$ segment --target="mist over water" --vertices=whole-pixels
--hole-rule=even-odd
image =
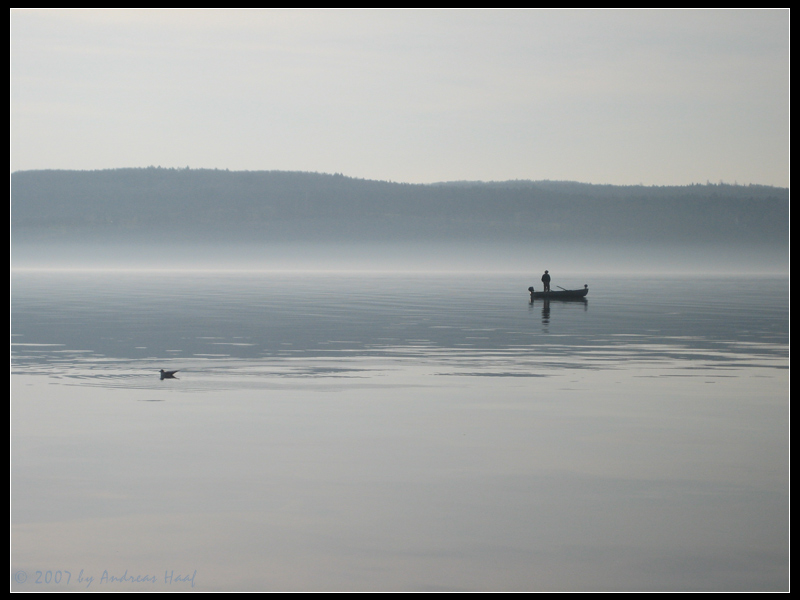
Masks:
[[[318,272],[331,271],[493,273],[498,272],[540,274],[546,268],[558,273],[617,274],[679,274],[724,273],[733,275],[784,274],[789,272],[788,251],[766,245],[744,244],[640,244],[626,243],[611,245],[570,240],[556,243],[531,239],[529,243],[512,242],[504,243],[477,242],[473,243],[410,241],[317,243],[229,243],[203,244],[154,242],[150,243],[128,243],[106,240],[95,243],[12,243],[10,251],[12,268],[64,269],[113,269],[259,271],[297,271]]]

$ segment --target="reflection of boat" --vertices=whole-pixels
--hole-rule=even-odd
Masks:
[[[554,291],[535,291],[531,286],[528,289],[531,295],[531,300],[536,299],[568,300],[575,299],[582,299],[586,297],[588,293],[588,285],[585,285],[583,289],[571,290],[567,290],[563,289]]]

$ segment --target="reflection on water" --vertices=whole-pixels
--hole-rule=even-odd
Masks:
[[[543,331],[548,332],[548,328],[550,317],[550,306],[551,302],[557,305],[580,305],[584,310],[588,310],[588,302],[586,298],[565,298],[555,300],[545,299],[537,301],[533,299],[530,300],[531,310],[537,304],[541,306],[541,310]]]
[[[734,280],[722,279],[709,286],[670,280],[627,280],[629,288],[594,286],[593,299],[533,301],[525,309],[524,296],[514,288],[515,281],[498,277],[466,282],[459,279],[387,276],[362,277],[189,274],[54,274],[26,273],[12,275],[11,310],[11,345],[12,373],[41,373],[56,377],[92,378],[103,384],[140,385],[143,374],[166,368],[223,377],[226,371],[274,376],[365,375],[383,361],[413,361],[442,371],[522,374],[542,368],[626,368],[632,362],[682,359],[703,362],[704,367],[729,368],[738,364],[784,364],[788,346],[788,293],[786,280],[766,281],[776,292],[751,303]]]
[[[765,278],[745,288],[735,279],[575,279],[591,283],[591,298],[577,302],[529,302],[526,280],[512,276],[449,277],[184,273],[12,273],[11,277],[11,559],[15,592],[36,590],[23,576],[51,567],[96,575],[94,591],[142,591],[140,582],[99,585],[103,572],[158,575],[157,590],[177,590],[164,582],[164,571],[196,573],[195,589],[252,591],[581,590],[788,590],[789,461],[789,279]],[[160,370],[181,372],[162,380]]]

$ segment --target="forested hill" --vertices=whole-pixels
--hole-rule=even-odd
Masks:
[[[789,244],[789,189],[764,186],[716,184],[664,187],[595,185],[553,181],[459,182],[423,185],[357,179],[343,176],[301,172],[168,169],[153,168],[92,171],[23,171],[10,175],[10,217],[12,241],[85,239],[93,236],[131,240],[352,241],[356,240],[495,241],[553,240],[563,242],[748,242],[781,246]]]

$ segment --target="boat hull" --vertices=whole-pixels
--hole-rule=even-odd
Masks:
[[[555,299],[563,300],[572,299],[582,299],[586,297],[588,293],[588,286],[586,286],[582,289],[572,290],[560,290],[544,292],[535,291],[531,288],[529,288],[531,299],[544,299],[542,300]]]

